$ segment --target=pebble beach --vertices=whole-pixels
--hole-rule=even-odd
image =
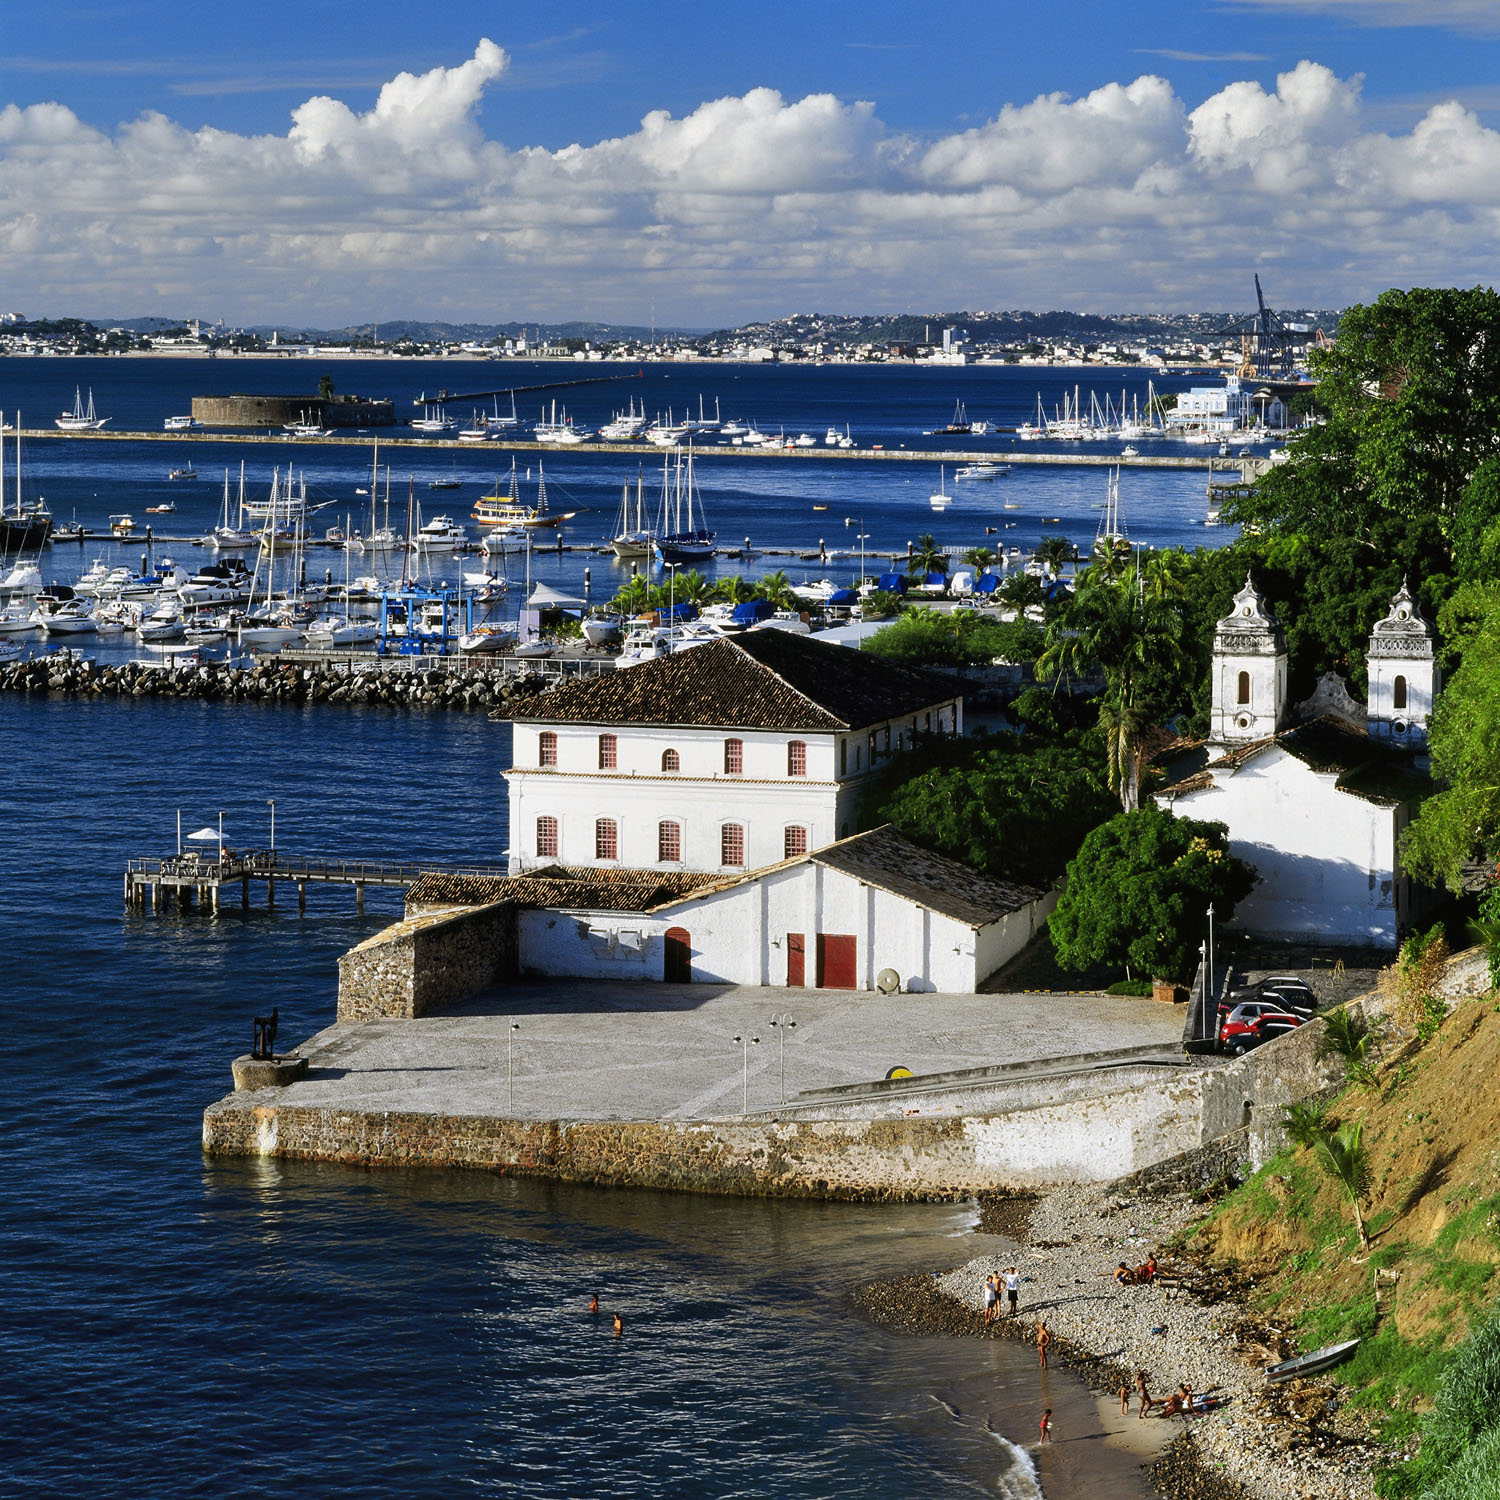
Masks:
[[[1038,1198],[996,1199],[985,1204],[983,1227],[1014,1242],[1016,1250],[985,1254],[945,1274],[879,1284],[859,1294],[862,1310],[875,1319],[918,1331],[1035,1341],[1038,1315],[1053,1336],[1048,1362],[1082,1376],[1097,1394],[1101,1432],[1112,1449],[1125,1449],[1150,1467],[1150,1484],[1170,1500],[1374,1500],[1372,1471],[1379,1454],[1357,1420],[1338,1410],[1334,1388],[1313,1380],[1270,1389],[1264,1378],[1265,1350],[1246,1337],[1248,1309],[1235,1297],[1209,1302],[1171,1285],[1168,1277],[1154,1285],[1117,1287],[1112,1278],[1119,1261],[1135,1267],[1154,1252],[1166,1270],[1184,1267],[1164,1254],[1172,1241],[1205,1211],[1192,1197],[1135,1197],[1105,1185],[1068,1187]],[[1143,1369],[1152,1398],[1167,1398],[1183,1381],[1198,1395],[1216,1398],[1215,1410],[1192,1418],[1137,1415],[1136,1371]],[[987,1330],[982,1319],[984,1278],[1015,1264],[1023,1279],[1017,1318],[1002,1316]],[[1130,1386],[1128,1415],[1120,1415],[1120,1384]],[[1313,1417],[1299,1421],[1288,1406]]]

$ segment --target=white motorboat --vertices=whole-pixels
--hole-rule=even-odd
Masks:
[[[176,431],[199,430],[202,425],[196,418],[190,415],[168,416],[164,421],[164,431]]]
[[[177,641],[185,638],[186,624],[179,600],[171,599],[160,602],[152,611],[141,618],[136,628],[138,638],[142,643]]]
[[[332,616],[315,621],[305,632],[306,644],[316,649],[340,649],[375,643],[379,636],[379,624],[372,620],[360,620],[342,616]]]
[[[19,561],[0,579],[0,600],[10,600],[35,597],[42,590],[42,577],[39,567],[33,562]]]
[[[455,522],[450,516],[443,515],[434,517],[423,525],[412,538],[411,551],[427,553],[459,551],[468,545],[468,538],[462,526]]]
[[[84,574],[80,576],[73,585],[74,594],[97,598],[100,588],[110,576],[111,568],[101,557],[95,560]],[[0,585],[0,592],[3,592],[3,585]]]
[[[14,639],[0,638],[0,663],[13,661],[19,658],[22,652],[22,645]]]
[[[606,615],[587,615],[581,622],[582,633],[586,642],[591,646],[596,647],[607,645],[619,639],[621,635],[623,623],[618,616]]]
[[[514,646],[517,640],[517,632],[515,628],[497,623],[485,622],[458,637],[458,644],[462,651],[471,653],[504,651]],[[517,654],[528,655],[542,654],[534,651],[518,650]]]
[[[1009,472],[1009,466],[987,461],[981,461],[959,467],[955,472],[955,480],[974,480],[991,481]]]
[[[390,527],[380,527],[367,536],[356,536],[348,545],[354,550],[373,553],[399,550],[405,545],[400,534]]]
[[[488,555],[502,555],[521,552],[526,549],[529,543],[529,533],[517,527],[504,527],[490,531],[483,538],[480,544],[482,551]]]
[[[534,658],[544,658],[553,656],[555,649],[551,642],[543,639],[537,639],[517,644],[511,653],[517,657]]]
[[[251,616],[237,629],[236,638],[240,646],[276,649],[299,640],[303,637],[304,631],[301,627],[288,623],[277,614]]]
[[[30,633],[38,628],[32,617],[33,610],[25,604],[13,603],[0,610],[0,637]]]
[[[32,616],[32,622],[44,635],[85,633],[96,630],[96,622],[93,615],[93,601],[86,598],[73,598],[49,601],[43,596]]]
[[[83,402],[80,389],[75,387],[75,402],[72,410],[61,414],[55,419],[55,426],[64,432],[101,430],[110,419],[97,417],[91,388],[89,395],[86,410]]]

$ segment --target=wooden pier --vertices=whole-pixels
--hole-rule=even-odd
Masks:
[[[270,850],[238,853],[214,850],[204,853],[190,851],[171,856],[138,858],[128,861],[124,878],[124,895],[128,908],[161,912],[174,900],[181,910],[195,905],[217,912],[223,903],[225,889],[238,885],[241,909],[249,909],[251,881],[265,882],[267,906],[275,906],[277,881],[297,885],[299,914],[305,913],[308,884],[329,884],[353,886],[357,910],[363,913],[365,887],[406,888],[428,873],[499,878],[509,873],[504,866],[442,864],[308,858]]]

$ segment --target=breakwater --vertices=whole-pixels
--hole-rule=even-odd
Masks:
[[[326,666],[261,660],[246,664],[205,661],[168,665],[149,662],[102,664],[70,652],[0,665],[0,692],[86,697],[167,698],[235,702],[273,702],[398,707],[431,710],[487,712],[545,689],[552,680],[535,671],[507,672],[443,664],[413,665],[409,670],[391,671],[374,661],[365,666],[346,661]]]

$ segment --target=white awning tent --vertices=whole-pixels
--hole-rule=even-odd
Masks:
[[[222,836],[220,830],[214,827],[205,827],[185,836],[187,841],[193,841],[208,842],[217,844]]]
[[[586,601],[581,598],[565,594],[539,581],[534,587],[527,602],[531,607],[546,608],[558,607],[565,608],[574,608],[583,607]]]

